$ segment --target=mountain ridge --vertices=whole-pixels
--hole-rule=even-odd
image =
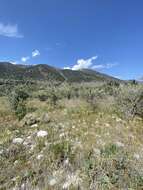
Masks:
[[[6,79],[25,80],[31,80],[29,79],[36,80],[54,80],[64,82],[64,81],[71,82],[82,82],[101,81],[121,81],[121,80],[105,74],[92,70],[88,69],[74,70],[66,69],[62,69],[56,68],[46,64],[28,65],[16,65],[9,62],[0,62],[0,79]]]

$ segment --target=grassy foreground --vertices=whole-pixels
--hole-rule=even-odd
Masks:
[[[142,190],[143,188],[143,90],[143,86],[135,84],[108,84],[104,83],[70,84],[53,85],[42,83],[31,86],[23,85],[19,87],[15,86],[11,89],[3,91],[0,98],[0,189],[5,190],[9,189],[18,190],[88,190]],[[17,89],[22,89],[21,92],[25,92],[29,95],[23,101],[17,98],[18,103],[13,102],[12,96],[16,97]]]

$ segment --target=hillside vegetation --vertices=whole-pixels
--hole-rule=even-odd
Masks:
[[[107,82],[69,83],[66,82],[60,83],[56,81],[51,83],[47,81],[23,82],[3,80],[0,86],[0,190],[7,190],[75,190],[143,190],[143,137],[143,88],[142,84],[130,83]]]
[[[23,80],[39,80],[53,81],[64,82],[62,81],[71,82],[81,82],[100,81],[120,81],[120,80],[98,72],[90,70],[84,69],[79,71],[67,70],[66,68],[66,70],[55,68],[45,64],[33,65],[14,65],[10,63],[6,62],[0,62],[0,79],[4,79]]]

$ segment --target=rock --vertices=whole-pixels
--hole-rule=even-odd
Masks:
[[[133,157],[137,160],[141,159],[140,158],[140,155],[135,153],[134,153]]]
[[[32,113],[28,114],[27,114],[22,121],[23,123],[23,125],[29,125],[30,126],[36,124],[38,121],[39,123],[39,118],[36,118],[38,117],[34,114],[30,114]]]
[[[43,130],[41,130],[37,132],[37,137],[46,137],[48,134],[48,132]]]
[[[26,190],[26,184],[22,183],[24,184],[22,184],[20,189],[22,190]]]
[[[17,159],[14,163],[14,165],[17,165],[19,162]]]
[[[57,182],[55,178],[54,178],[50,180],[49,183],[50,186],[54,186]]]
[[[0,155],[3,154],[4,150],[2,148],[0,151]]]
[[[38,124],[35,124],[31,125],[31,128],[37,128],[38,126]]]
[[[22,144],[24,140],[21,138],[14,138],[12,142],[15,144]]]
[[[41,122],[45,123],[49,123],[50,122],[50,118],[48,114],[49,113],[44,113],[41,118]]]

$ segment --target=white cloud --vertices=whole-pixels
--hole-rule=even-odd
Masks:
[[[121,76],[116,75],[112,77],[115,77],[113,78],[123,79],[123,77]]]
[[[72,69],[69,67],[64,67],[64,69]]]
[[[92,57],[88,59],[81,59],[77,60],[77,63],[70,69],[75,70],[88,69],[89,68],[93,65],[93,61],[97,59],[98,56],[93,56],[95,57]]]
[[[105,68],[105,65],[99,64],[100,65],[96,65],[92,66],[92,69],[101,69]]]
[[[23,35],[19,33],[17,24],[11,25],[13,24],[5,24],[1,22],[0,23],[0,35],[3,36],[8,37],[23,38],[24,36]]]
[[[21,60],[23,62],[25,62],[29,60],[31,58],[27,56],[28,57],[22,57]]]
[[[64,67],[64,69],[78,70],[85,69],[109,69],[118,65],[118,64],[117,62],[102,64],[95,64],[92,62],[98,58],[98,56],[94,56],[88,59],[81,59],[77,60],[77,63],[72,67]]]
[[[15,65],[19,63],[18,62],[13,60],[5,59],[0,59],[0,62],[7,62]]]
[[[35,49],[32,53],[32,57],[35,57],[40,55],[40,54],[39,50]]]
[[[109,69],[113,67],[118,66],[120,64],[117,62],[113,62],[115,63],[108,63],[106,64],[106,68]]]
[[[94,65],[90,68],[95,69],[109,69],[118,65],[118,63],[116,62],[114,63],[110,63],[104,64]]]
[[[14,65],[18,64],[17,61],[10,61],[10,63],[14,64]]]

